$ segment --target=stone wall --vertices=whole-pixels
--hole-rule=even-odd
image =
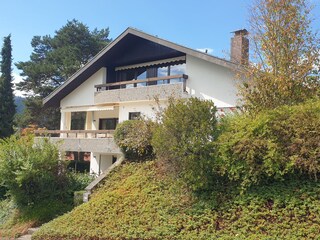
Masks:
[[[59,149],[63,151],[70,151],[91,152],[97,152],[104,153],[117,154],[121,154],[121,152],[119,148],[115,143],[113,138],[96,138],[92,139],[78,138],[67,138],[51,137],[50,140],[55,143],[59,144]]]
[[[120,102],[134,101],[153,100],[157,97],[159,99],[168,99],[169,97],[180,98],[186,95],[184,91],[184,82],[169,84],[158,85],[143,87],[139,87],[123,89],[110,90],[95,92],[95,104],[111,103]]]

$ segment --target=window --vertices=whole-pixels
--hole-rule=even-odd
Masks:
[[[170,66],[163,66],[165,67],[160,67],[156,70],[158,71],[157,73],[158,77],[162,77],[169,76],[170,74]],[[167,80],[158,80],[157,82],[157,86],[158,85],[164,84],[168,82]]]
[[[147,78],[147,75],[146,68],[139,68],[138,70],[137,68],[137,73],[136,73],[137,75],[135,79],[139,80],[143,80]],[[143,83],[137,83],[138,88],[139,87],[142,86],[146,86],[146,82],[141,82]]]
[[[71,115],[71,130],[83,130],[85,129],[86,113],[87,112],[72,112]]]
[[[140,112],[129,112],[129,120],[136,120],[140,118],[141,114]]]
[[[170,67],[168,66],[163,66],[165,67],[160,67],[157,69],[158,71],[157,73],[158,77],[169,76],[170,74],[169,75]]]
[[[171,76],[176,75],[180,75],[185,74],[186,70],[186,65],[184,62],[183,64],[175,65],[170,66],[170,74]]]
[[[99,130],[115,130],[116,127],[118,123],[118,118],[107,118],[105,119],[99,119]]]
[[[162,77],[167,76],[180,75],[185,74],[186,68],[186,64],[184,63],[179,62],[175,62],[173,63],[167,63],[149,66],[145,67],[141,67],[130,69],[121,70],[116,72],[117,76],[117,78],[116,76],[117,82],[124,81],[137,80],[141,80],[149,78]],[[166,84],[170,82],[167,80],[160,80],[158,81],[154,81],[147,84],[145,82],[143,83],[128,84],[121,86],[124,88],[129,88],[149,85]],[[172,83],[177,82],[179,82],[179,80],[174,78]]]

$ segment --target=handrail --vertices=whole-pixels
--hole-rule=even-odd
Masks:
[[[101,138],[112,138],[114,133],[114,130],[34,130],[34,134],[40,136],[49,136],[57,134],[66,134],[66,138],[70,137],[69,136],[69,134],[75,134],[76,139],[78,136],[78,134],[84,134],[84,138],[87,138],[89,133],[90,135],[91,133],[91,138],[97,138],[98,135],[96,134],[105,134],[105,136],[98,136]],[[63,138],[63,135],[62,136]]]
[[[34,133],[37,134],[50,134],[67,133],[114,133],[114,130],[45,130],[41,129],[43,130],[34,130]]]
[[[99,84],[94,86],[97,90],[98,92],[101,88],[105,87],[106,88],[116,86],[126,85],[129,84],[146,83],[153,82],[161,80],[169,80],[169,84],[171,79],[183,78],[184,80],[188,79],[188,75],[182,74],[180,75],[176,75],[159,77],[149,78],[138,80],[122,81],[113,83]]]

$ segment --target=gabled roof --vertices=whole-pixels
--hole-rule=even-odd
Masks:
[[[113,41],[103,49],[94,57],[92,59],[76,72],[60,86],[56,89],[43,100],[44,106],[59,106],[61,100],[71,92],[102,67],[103,67],[106,61],[110,62],[114,61],[116,52],[121,52],[124,47],[132,41],[138,39],[142,41],[149,41],[156,44],[160,46],[164,49],[171,49],[170,57],[178,56],[182,54],[186,55],[190,55],[204,60],[230,69],[236,69],[236,64],[224,59],[220,58],[186,47],[180,45],[160,38],[143,32],[133,28],[128,28]]]

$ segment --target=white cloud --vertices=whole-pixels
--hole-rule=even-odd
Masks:
[[[25,97],[25,96],[27,93],[23,91],[17,90],[16,88],[16,84],[22,81],[24,79],[18,74],[20,73],[13,72],[12,74],[13,78],[13,82],[12,82],[14,86],[13,87],[14,91],[14,95],[17,96]]]
[[[202,52],[212,55],[214,51],[212,48],[197,48],[199,49],[195,49],[197,50],[201,52]]]

